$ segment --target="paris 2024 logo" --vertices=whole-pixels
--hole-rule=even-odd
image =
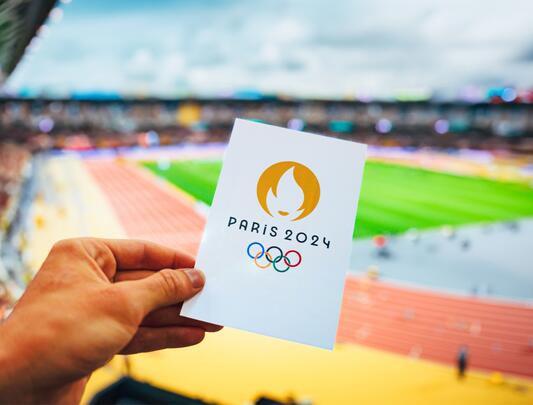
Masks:
[[[260,205],[265,212],[272,217],[277,218],[283,218],[292,221],[297,221],[303,219],[314,211],[320,199],[320,184],[315,174],[306,166],[300,163],[292,161],[283,161],[274,164],[265,169],[259,178],[257,185],[257,197]]]
[[[292,161],[283,161],[274,164],[265,169],[259,177],[256,190],[258,201],[265,213],[274,218],[292,221],[298,221],[312,213],[315,209],[320,199],[320,184],[315,174],[306,166],[300,163]],[[271,266],[278,272],[283,273],[292,268],[297,268],[302,262],[302,255],[297,249],[290,249],[285,251],[277,245],[266,246],[256,241],[249,244],[246,249],[247,255],[259,269],[265,269]],[[301,232],[296,235],[298,242],[302,243],[308,238],[305,233]],[[277,235],[277,227],[272,227],[270,236]],[[288,230],[291,234],[286,234],[285,240],[291,240],[292,231]]]

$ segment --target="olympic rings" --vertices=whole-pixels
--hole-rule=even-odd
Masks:
[[[254,243],[250,243],[247,248],[247,253],[250,258],[254,259],[254,256],[250,254],[250,247],[254,246],[252,245],[257,245],[261,246],[262,251],[261,252],[258,257],[260,258],[264,254],[265,250],[263,245],[261,243],[257,242],[252,242]]]
[[[290,260],[288,265],[287,266],[284,270],[277,268],[276,264],[283,259],[287,263],[287,258],[283,256],[279,256],[274,259],[273,264],[274,269],[279,272],[286,272],[290,267]]]
[[[265,251],[268,253],[270,253],[270,250],[273,249],[277,249],[279,253],[274,257],[283,256],[283,252],[282,249],[276,246],[272,246],[270,247]],[[272,263],[273,263],[273,261],[269,261]]]
[[[289,268],[294,268],[299,266],[302,261],[302,256],[297,250],[290,250],[284,253],[280,247],[276,246],[271,246],[267,249],[259,242],[251,242],[246,249],[247,256],[253,259],[255,265],[262,269],[267,269],[271,264],[277,272],[283,273],[289,270]],[[251,248],[257,245],[260,249],[260,251],[253,255],[251,252]],[[297,258],[293,263],[288,256],[291,254],[297,256]],[[257,261],[264,256],[266,260],[266,264],[261,264]],[[287,267],[285,269],[278,267],[278,265],[282,260]],[[274,257],[271,253],[272,250],[276,250],[278,254]]]
[[[290,267],[298,267],[302,260],[302,256],[301,255],[298,251],[294,250],[290,250],[285,253],[285,258],[284,260],[286,264]],[[288,256],[291,253],[293,253],[297,255],[298,256],[298,260],[296,263],[291,265]]]
[[[272,262],[271,261],[271,257],[269,253],[267,251],[266,255],[267,263],[266,265],[260,265],[257,261],[257,259],[261,257],[259,253],[254,257],[254,262],[257,267],[264,269],[264,268],[268,268]]]

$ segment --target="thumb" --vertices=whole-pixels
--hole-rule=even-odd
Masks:
[[[191,269],[163,269],[146,278],[137,280],[118,283],[119,286],[125,289],[126,295],[130,298],[132,302],[141,307],[143,311],[143,316],[158,308],[175,304],[182,302],[192,297],[202,289],[205,283],[205,276],[200,270],[189,268]]]

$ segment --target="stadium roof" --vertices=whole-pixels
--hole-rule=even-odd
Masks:
[[[39,28],[45,21],[56,0],[4,0],[0,2],[0,84],[13,71],[24,53],[26,47],[34,36]]]

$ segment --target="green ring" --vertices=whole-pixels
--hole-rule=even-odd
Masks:
[[[281,255],[279,256],[278,256],[272,261],[274,269],[278,272],[282,272],[281,273],[288,271],[290,267],[290,260],[288,257]],[[285,259],[288,263],[287,268],[284,270],[278,269],[276,266],[277,263],[283,259]]]

